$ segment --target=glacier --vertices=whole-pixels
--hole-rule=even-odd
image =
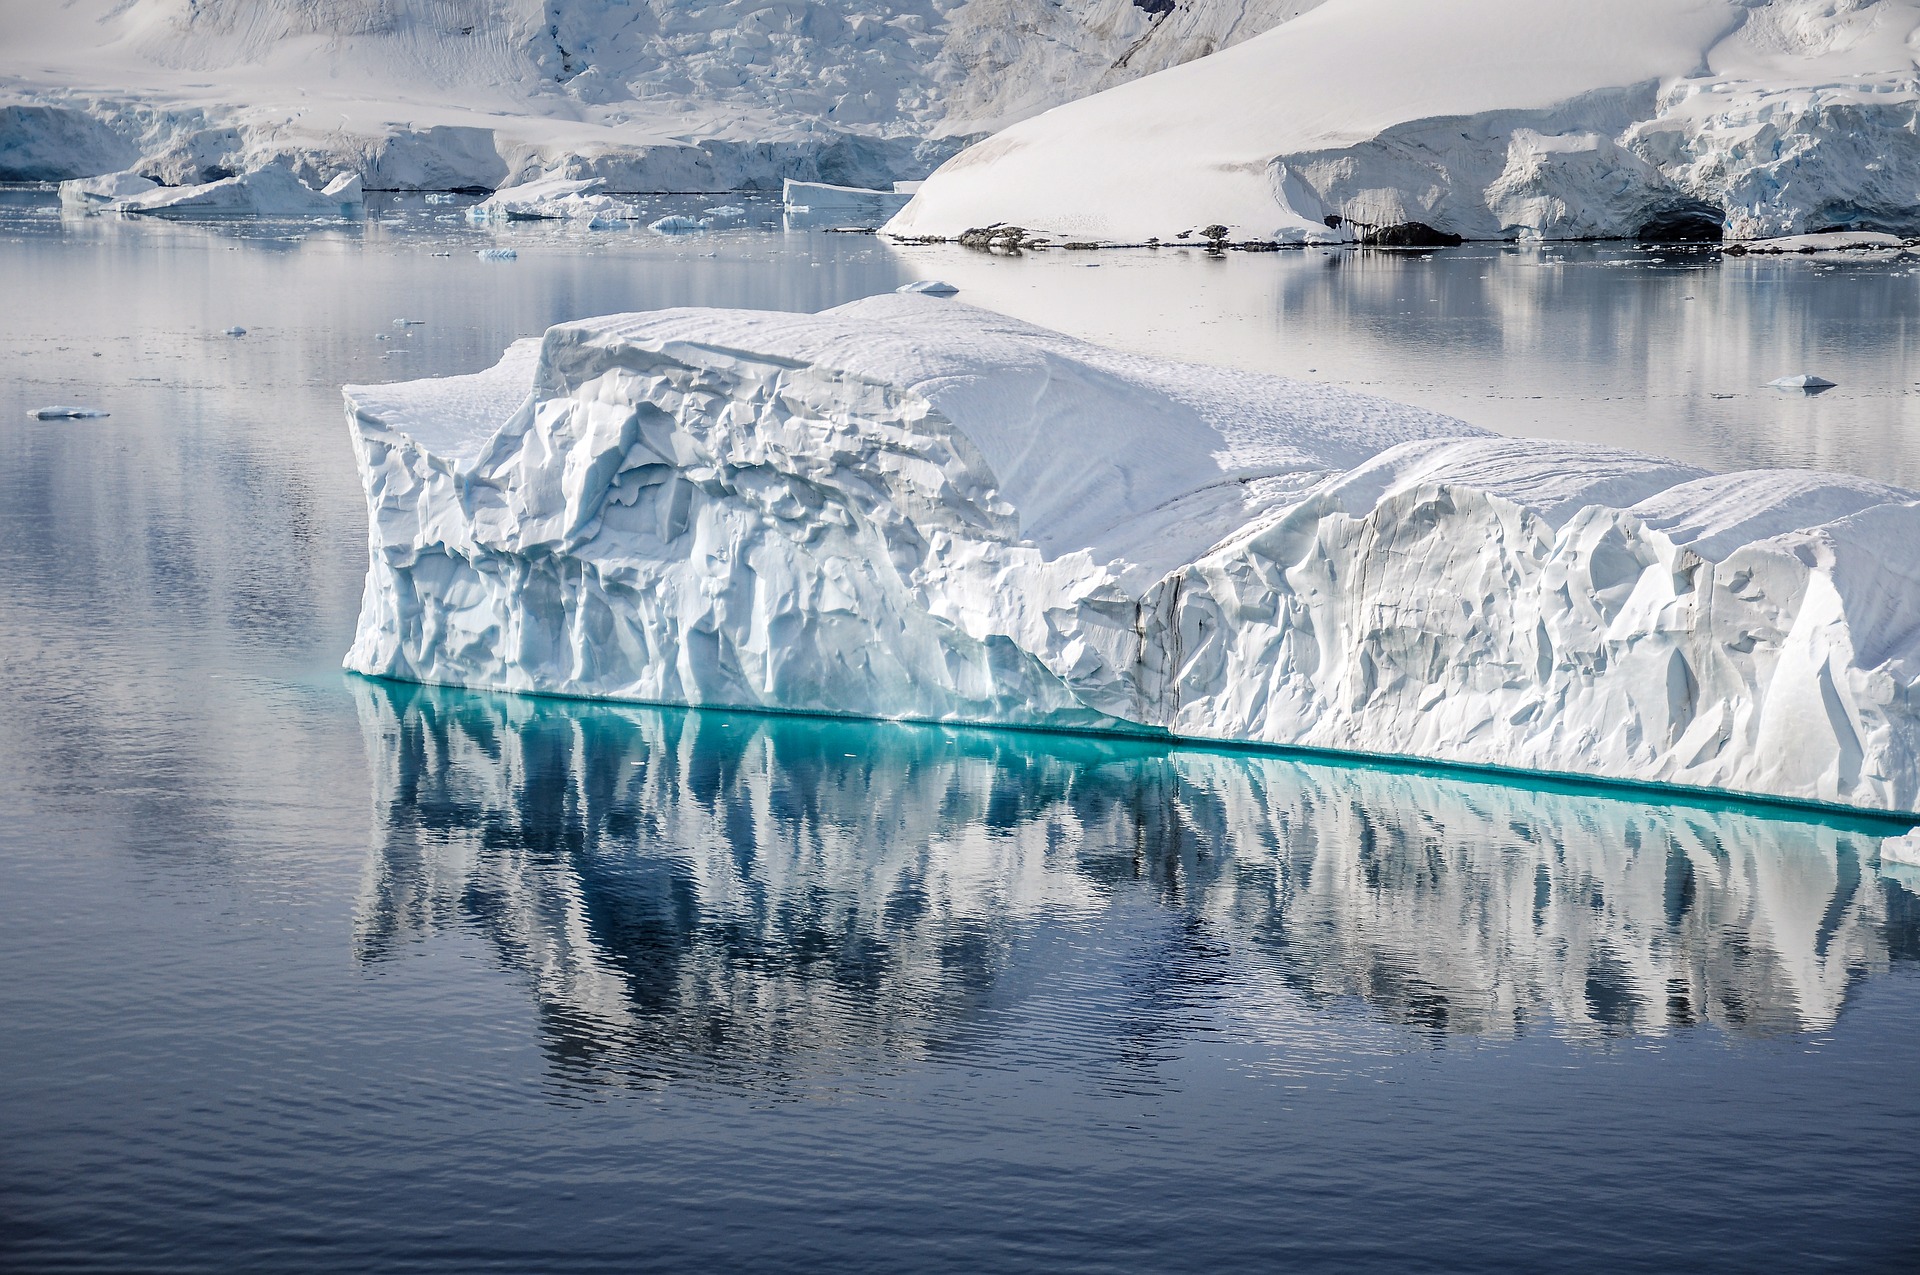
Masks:
[[[1333,0],[1227,49],[1024,119],[946,161],[885,230],[902,239],[953,239],[995,225],[1019,227],[1027,241],[1139,244],[1187,239],[1243,244],[1357,242],[1406,246],[1468,240],[1636,238],[1756,240],[1832,231],[1920,232],[1920,2],[1905,0],[1486,0],[1440,6],[1421,0]]]
[[[1319,0],[1188,0],[1179,7],[1122,0],[725,0],[699,5],[657,0],[0,0],[0,180],[60,181],[131,169],[172,186],[205,182],[281,159],[312,184],[343,167],[359,172],[369,189],[506,188],[545,177],[606,180],[614,192],[777,189],[784,176],[869,187],[923,175],[969,140],[1067,99],[1207,53],[1310,10]]]
[[[370,511],[369,573],[348,669],[403,681],[619,700],[1168,735],[1668,784],[1904,814],[1920,812],[1915,678],[1920,675],[1919,494],[1857,478],[1787,470],[1720,474],[1601,446],[1503,438],[1448,417],[1336,387],[1119,353],[946,299],[891,293],[813,315],[687,308],[561,323],[477,375],[347,389],[348,421]]]

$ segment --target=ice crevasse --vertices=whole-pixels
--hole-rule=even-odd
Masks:
[[[1431,412],[1329,386],[1124,354],[951,301],[888,294],[813,315],[706,309],[667,310],[562,323],[478,375],[347,389],[349,422],[370,508],[370,570],[349,668],[372,675],[474,688],[895,718],[1155,732],[1667,783],[1906,813],[1919,811],[1920,494],[1856,478],[1791,470],[1719,474],[1595,445],[1504,438]]]

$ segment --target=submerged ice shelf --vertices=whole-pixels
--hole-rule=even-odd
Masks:
[[[379,676],[479,688],[914,719],[1147,731],[1704,787],[1907,813],[1920,808],[1915,681],[1920,642],[1920,573],[1903,549],[1920,535],[1920,494],[1855,478],[1785,470],[1721,474],[1593,445],[1502,438],[1441,415],[1324,385],[1125,355],[947,300],[890,294],[814,315],[685,308],[560,324],[479,375],[348,390],[350,423],[371,510],[370,571],[350,668]]]

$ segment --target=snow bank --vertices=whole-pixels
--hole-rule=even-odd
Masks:
[[[478,376],[349,389],[350,421],[372,516],[370,572],[350,669],[421,682],[623,699],[925,719],[1153,731],[1695,785],[1905,812],[1920,802],[1914,687],[1920,576],[1903,547],[1920,535],[1920,497],[1862,480],[1780,471],[1717,475],[1602,447],[1502,439],[1443,416],[1322,385],[1123,355],[949,301],[889,294],[815,316],[677,309],[561,325]]]
[[[364,202],[358,174],[341,174],[318,192],[283,165],[268,165],[246,173],[206,183],[180,187],[154,187],[105,202],[105,209],[125,213],[183,217],[260,216],[350,216],[359,214]]]
[[[1441,6],[1421,0],[1334,0],[1241,45],[1027,119],[948,161],[886,230],[897,235],[955,237],[972,228],[1009,222],[1057,239],[1137,243],[1224,227],[1229,241],[1307,242],[1368,237],[1401,226],[1476,239],[1725,236],[1744,240],[1834,229],[1896,230],[1920,227],[1920,86],[1910,40],[1920,29],[1920,1],[1898,0],[1482,0]]]

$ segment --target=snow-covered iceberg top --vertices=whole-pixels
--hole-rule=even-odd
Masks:
[[[103,203],[106,210],[128,213],[185,217],[256,216],[352,216],[360,212],[364,202],[360,177],[352,173],[342,174],[317,191],[283,164],[269,164],[235,176],[201,184],[166,188],[148,181],[144,189],[124,174],[83,183],[62,183],[63,201],[91,200],[94,188],[131,192],[113,195]],[[73,199],[69,199],[67,187],[75,187]]]
[[[636,205],[617,199],[608,192],[605,178],[571,179],[553,175],[501,190],[467,210],[469,219],[475,221],[551,220],[587,223],[591,225],[603,226],[640,220],[645,211]]]
[[[1226,241],[1305,242],[1431,233],[1477,238],[1698,237],[1759,238],[1841,228],[1912,229],[1920,219],[1920,85],[1912,40],[1920,26],[1917,0],[1541,0],[1332,0],[1237,46],[1025,119],[947,161],[885,229],[899,236],[952,237],[1000,222],[1065,241],[1134,243],[1202,234],[1214,225]]]
[[[369,502],[371,567],[350,669],[427,683],[673,703],[772,708],[899,718],[1147,731],[1689,785],[1900,812],[1919,809],[1920,571],[1905,548],[1920,538],[1920,496],[1866,480],[1785,470],[1718,475],[1600,446],[1500,438],[1444,416],[1324,385],[1125,355],[944,299],[888,295],[815,315],[684,309],[563,323],[479,375],[348,390],[349,418]]]

